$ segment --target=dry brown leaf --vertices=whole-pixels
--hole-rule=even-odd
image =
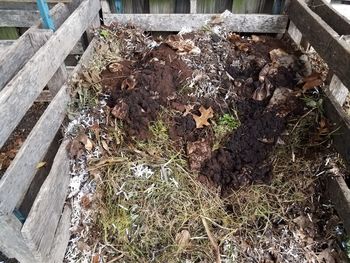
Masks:
[[[105,149],[110,156],[111,154],[111,153],[108,145],[106,141],[104,140],[102,140],[102,145],[103,149]]]
[[[177,234],[175,239],[177,246],[178,244],[179,250],[182,250],[188,246],[190,241],[190,234],[188,230],[182,230],[181,232]]]
[[[77,243],[77,247],[80,251],[84,252],[82,251],[89,251],[90,249],[89,245],[82,241],[78,241]]]
[[[275,49],[274,49],[269,52],[271,60],[275,65],[276,67],[281,66],[283,66],[287,68],[293,65],[295,61],[295,58],[287,53],[283,50],[279,48]]]
[[[87,141],[85,145],[85,148],[87,151],[91,151],[93,148],[93,144],[91,140],[89,139],[87,139]]]
[[[211,118],[213,118],[214,114],[213,110],[210,106],[208,109],[205,109],[202,105],[199,110],[201,114],[200,116],[194,115],[196,114],[192,114],[194,121],[195,119],[196,124],[196,128],[203,128],[204,126],[208,126],[211,124],[207,121]]]
[[[314,88],[323,84],[323,81],[320,74],[316,73],[304,78],[303,80],[304,84],[302,88],[303,92],[305,92],[313,88]]]
[[[204,139],[201,139],[203,140],[192,142],[188,142],[186,146],[187,154],[188,156],[190,169],[193,171],[199,171],[204,161],[205,161],[211,157],[212,149],[212,148],[209,141]]]
[[[90,263],[99,263],[100,261],[100,255],[96,254],[92,256],[92,262]]]
[[[112,109],[111,114],[115,117],[122,120],[126,119],[128,113],[129,107],[123,100],[121,100],[115,105],[116,106]]]
[[[112,63],[108,65],[108,70],[113,73],[118,73],[123,72],[124,68],[124,65],[120,63],[116,62],[114,63]]]
[[[77,157],[79,158],[81,154],[82,146],[82,144],[76,139],[75,139],[71,141],[69,145],[68,143],[67,149],[71,158],[75,158]]]
[[[240,36],[238,34],[234,33],[230,33],[227,38],[230,42],[234,43],[241,40]]]
[[[123,81],[121,85],[121,89],[124,90],[133,90],[136,86],[137,83],[135,77],[132,75],[131,75]]]
[[[46,163],[48,162],[39,162],[36,167],[38,169],[42,168],[42,167],[46,166]]]
[[[81,206],[86,209],[90,208],[91,206],[91,201],[89,197],[90,196],[85,195],[83,197],[82,195],[81,202]]]
[[[264,83],[259,87],[255,90],[252,96],[253,99],[257,101],[261,101],[265,99],[271,95],[271,90],[272,86],[271,82],[267,79],[265,79]]]
[[[185,113],[184,111],[183,116],[188,116],[186,115],[191,114],[191,110],[195,109],[194,108],[194,105],[186,105],[185,108]]]

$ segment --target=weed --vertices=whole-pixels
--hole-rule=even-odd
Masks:
[[[214,150],[219,148],[222,141],[227,135],[231,133],[238,128],[240,124],[239,119],[229,114],[224,114],[219,118],[217,122],[214,122],[213,126],[214,136],[215,134],[215,139],[213,148]]]

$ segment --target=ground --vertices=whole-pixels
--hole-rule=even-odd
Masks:
[[[90,65],[73,83],[73,102],[71,106],[71,121],[66,130],[66,136],[73,138],[68,150],[73,160],[69,199],[73,209],[72,222],[72,237],[66,253],[65,262],[345,262],[348,247],[346,235],[332,205],[323,194],[323,179],[342,163],[332,149],[329,136],[333,128],[323,116],[321,88],[325,77],[307,55],[291,47],[288,42],[267,36],[244,36],[228,32],[220,23],[219,17],[196,32],[182,32],[164,37],[152,37],[135,27],[118,25],[101,29],[94,57]]]

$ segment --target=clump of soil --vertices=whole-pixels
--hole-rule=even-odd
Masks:
[[[179,57],[174,50],[165,44],[162,44],[145,54],[141,60],[136,62],[126,61],[109,65],[109,70],[102,72],[102,86],[111,93],[111,98],[108,105],[113,108],[112,113],[115,117],[121,120],[126,124],[127,136],[135,136],[140,139],[145,139],[149,136],[148,129],[150,123],[156,120],[161,106],[168,106],[173,99],[176,98],[176,92],[181,86],[191,75],[191,71],[183,61]],[[110,72],[113,67],[115,72]]]

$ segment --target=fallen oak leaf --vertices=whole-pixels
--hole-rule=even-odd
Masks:
[[[213,110],[210,106],[208,109],[205,109],[202,105],[199,109],[199,110],[201,114],[200,116],[193,114],[192,115],[192,116],[196,123],[196,127],[197,129],[202,128],[205,126],[209,126],[211,124],[207,121],[211,118],[213,118]]]

